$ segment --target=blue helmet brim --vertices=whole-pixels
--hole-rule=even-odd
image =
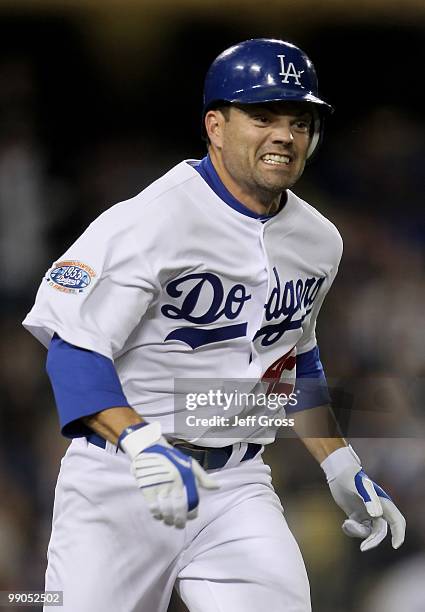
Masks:
[[[221,100],[214,100],[204,107],[203,114],[221,103],[240,104],[248,104],[278,102],[303,102],[317,105],[319,111],[329,114],[334,113],[334,108],[328,103],[309,92],[301,95],[299,91],[292,91],[285,88],[284,92],[281,88],[259,87],[254,86],[248,90],[235,91],[233,95]]]

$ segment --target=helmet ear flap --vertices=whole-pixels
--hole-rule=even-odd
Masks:
[[[312,124],[311,137],[309,147],[307,153],[307,160],[310,160],[321,142],[323,133],[323,118],[316,108],[313,108],[313,120]]]

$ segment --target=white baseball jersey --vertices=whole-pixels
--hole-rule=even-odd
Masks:
[[[180,163],[134,198],[115,205],[98,217],[48,271],[39,289],[34,306],[23,324],[47,347],[54,332],[73,345],[94,351],[113,359],[126,396],[131,406],[148,420],[160,420],[164,433],[175,433],[175,381],[181,379],[250,380],[250,389],[283,355],[307,352],[316,345],[315,328],[318,312],[336,274],[342,251],[342,240],[335,226],[311,206],[288,190],[286,205],[275,216],[264,222],[241,213],[222,201],[195,169],[196,159]],[[207,426],[202,445],[221,446],[229,443],[218,427]],[[245,439],[245,430],[233,427],[231,441]],[[270,435],[256,431],[256,443],[271,442]],[[196,442],[199,436],[180,432],[181,436]]]

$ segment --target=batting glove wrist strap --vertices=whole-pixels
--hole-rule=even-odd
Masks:
[[[320,465],[325,473],[328,484],[337,478],[347,467],[354,467],[357,471],[361,470],[361,461],[350,445],[338,449],[331,453]]]
[[[140,423],[134,426],[130,426],[123,431],[119,438],[118,443],[119,446],[132,460],[147,448],[155,444],[161,440],[161,426],[159,422],[154,422],[150,423]]]

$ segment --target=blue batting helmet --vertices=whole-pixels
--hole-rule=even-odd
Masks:
[[[262,38],[247,40],[231,47],[222,52],[212,63],[205,77],[203,115],[203,121],[207,112],[223,103],[237,103],[244,104],[279,101],[309,102],[316,110],[314,124],[308,157],[312,155],[320,140],[323,126],[323,114],[334,112],[333,108],[319,96],[317,76],[312,62],[304,52],[293,44],[280,40]]]

